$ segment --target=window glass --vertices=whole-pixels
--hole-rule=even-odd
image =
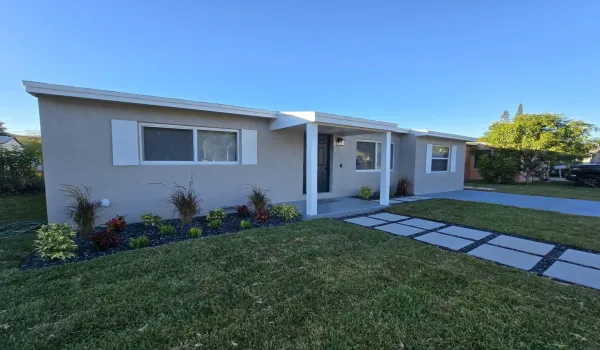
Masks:
[[[448,171],[448,159],[432,159],[432,163],[431,170],[434,171]]]
[[[356,165],[356,169],[359,170],[375,169],[376,146],[376,142],[365,142],[357,141]]]
[[[381,169],[382,159],[382,144],[381,142],[377,142],[377,169]],[[390,154],[391,160],[390,165],[390,169],[394,169],[394,160],[395,144],[391,142],[391,150]]]
[[[193,130],[168,128],[148,127],[143,127],[143,160],[148,161],[194,161],[193,140]]]
[[[197,133],[198,157],[198,161],[203,162],[237,162],[237,132],[228,132],[204,130],[198,130]]]
[[[441,172],[448,171],[449,162],[450,154],[450,146],[432,145],[432,149],[431,170],[433,172]]]
[[[434,158],[449,158],[450,148],[449,146],[445,146],[433,145],[433,149],[432,156]]]

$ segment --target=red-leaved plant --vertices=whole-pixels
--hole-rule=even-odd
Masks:
[[[264,222],[268,220],[270,215],[269,211],[266,209],[257,209],[255,212],[255,220],[257,221]]]
[[[108,229],[116,233],[120,233],[123,232],[126,226],[125,216],[117,215],[116,217],[110,220],[106,223],[108,227]]]
[[[118,246],[120,241],[119,235],[115,232],[109,229],[105,229],[105,230],[97,232],[87,238],[94,243],[98,249],[104,250]]]
[[[235,207],[237,208],[236,209],[238,216],[244,218],[249,216],[250,215],[250,211],[247,205],[239,205]]]

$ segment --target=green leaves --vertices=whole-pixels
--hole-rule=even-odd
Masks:
[[[65,223],[61,224],[56,224],[44,225],[38,230],[34,245],[37,252],[42,258],[53,260],[65,260],[73,257],[77,247],[74,241],[75,233],[68,224]]]

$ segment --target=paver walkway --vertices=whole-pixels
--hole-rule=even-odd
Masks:
[[[533,240],[458,226],[427,220],[388,213],[378,213],[343,220],[351,223],[387,232],[399,236],[406,237],[447,249],[468,254],[475,257],[520,269],[533,272],[559,280],[582,285],[600,290],[600,254],[596,254],[572,249],[557,248],[553,243],[538,242]]]
[[[542,210],[553,211],[569,214],[600,217],[600,201],[594,201],[551,197],[549,197],[515,194],[466,190],[462,190],[432,194],[428,194],[429,197],[436,198],[445,198],[459,200],[481,202],[506,205],[524,208],[529,208]]]

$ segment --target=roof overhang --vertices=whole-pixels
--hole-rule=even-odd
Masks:
[[[426,130],[412,130],[412,133],[417,137],[433,137],[449,139],[464,141],[469,142],[474,142],[478,139],[477,138],[461,135],[446,133],[432,131]]]
[[[241,115],[247,116],[269,118],[273,119],[277,118],[277,112],[273,111],[204,102],[171,98],[117,92],[52,84],[28,81],[22,81],[26,91],[37,98],[40,95],[48,95],[77,98],[145,105],[194,110]]]
[[[292,111],[290,112],[279,112],[278,119],[271,121],[271,130],[276,130],[293,127],[301,126],[309,123],[313,123],[344,128],[353,128],[369,131],[384,132],[382,131],[398,132],[397,124],[393,123],[383,122],[367,119],[352,117],[338,115],[314,111]]]

